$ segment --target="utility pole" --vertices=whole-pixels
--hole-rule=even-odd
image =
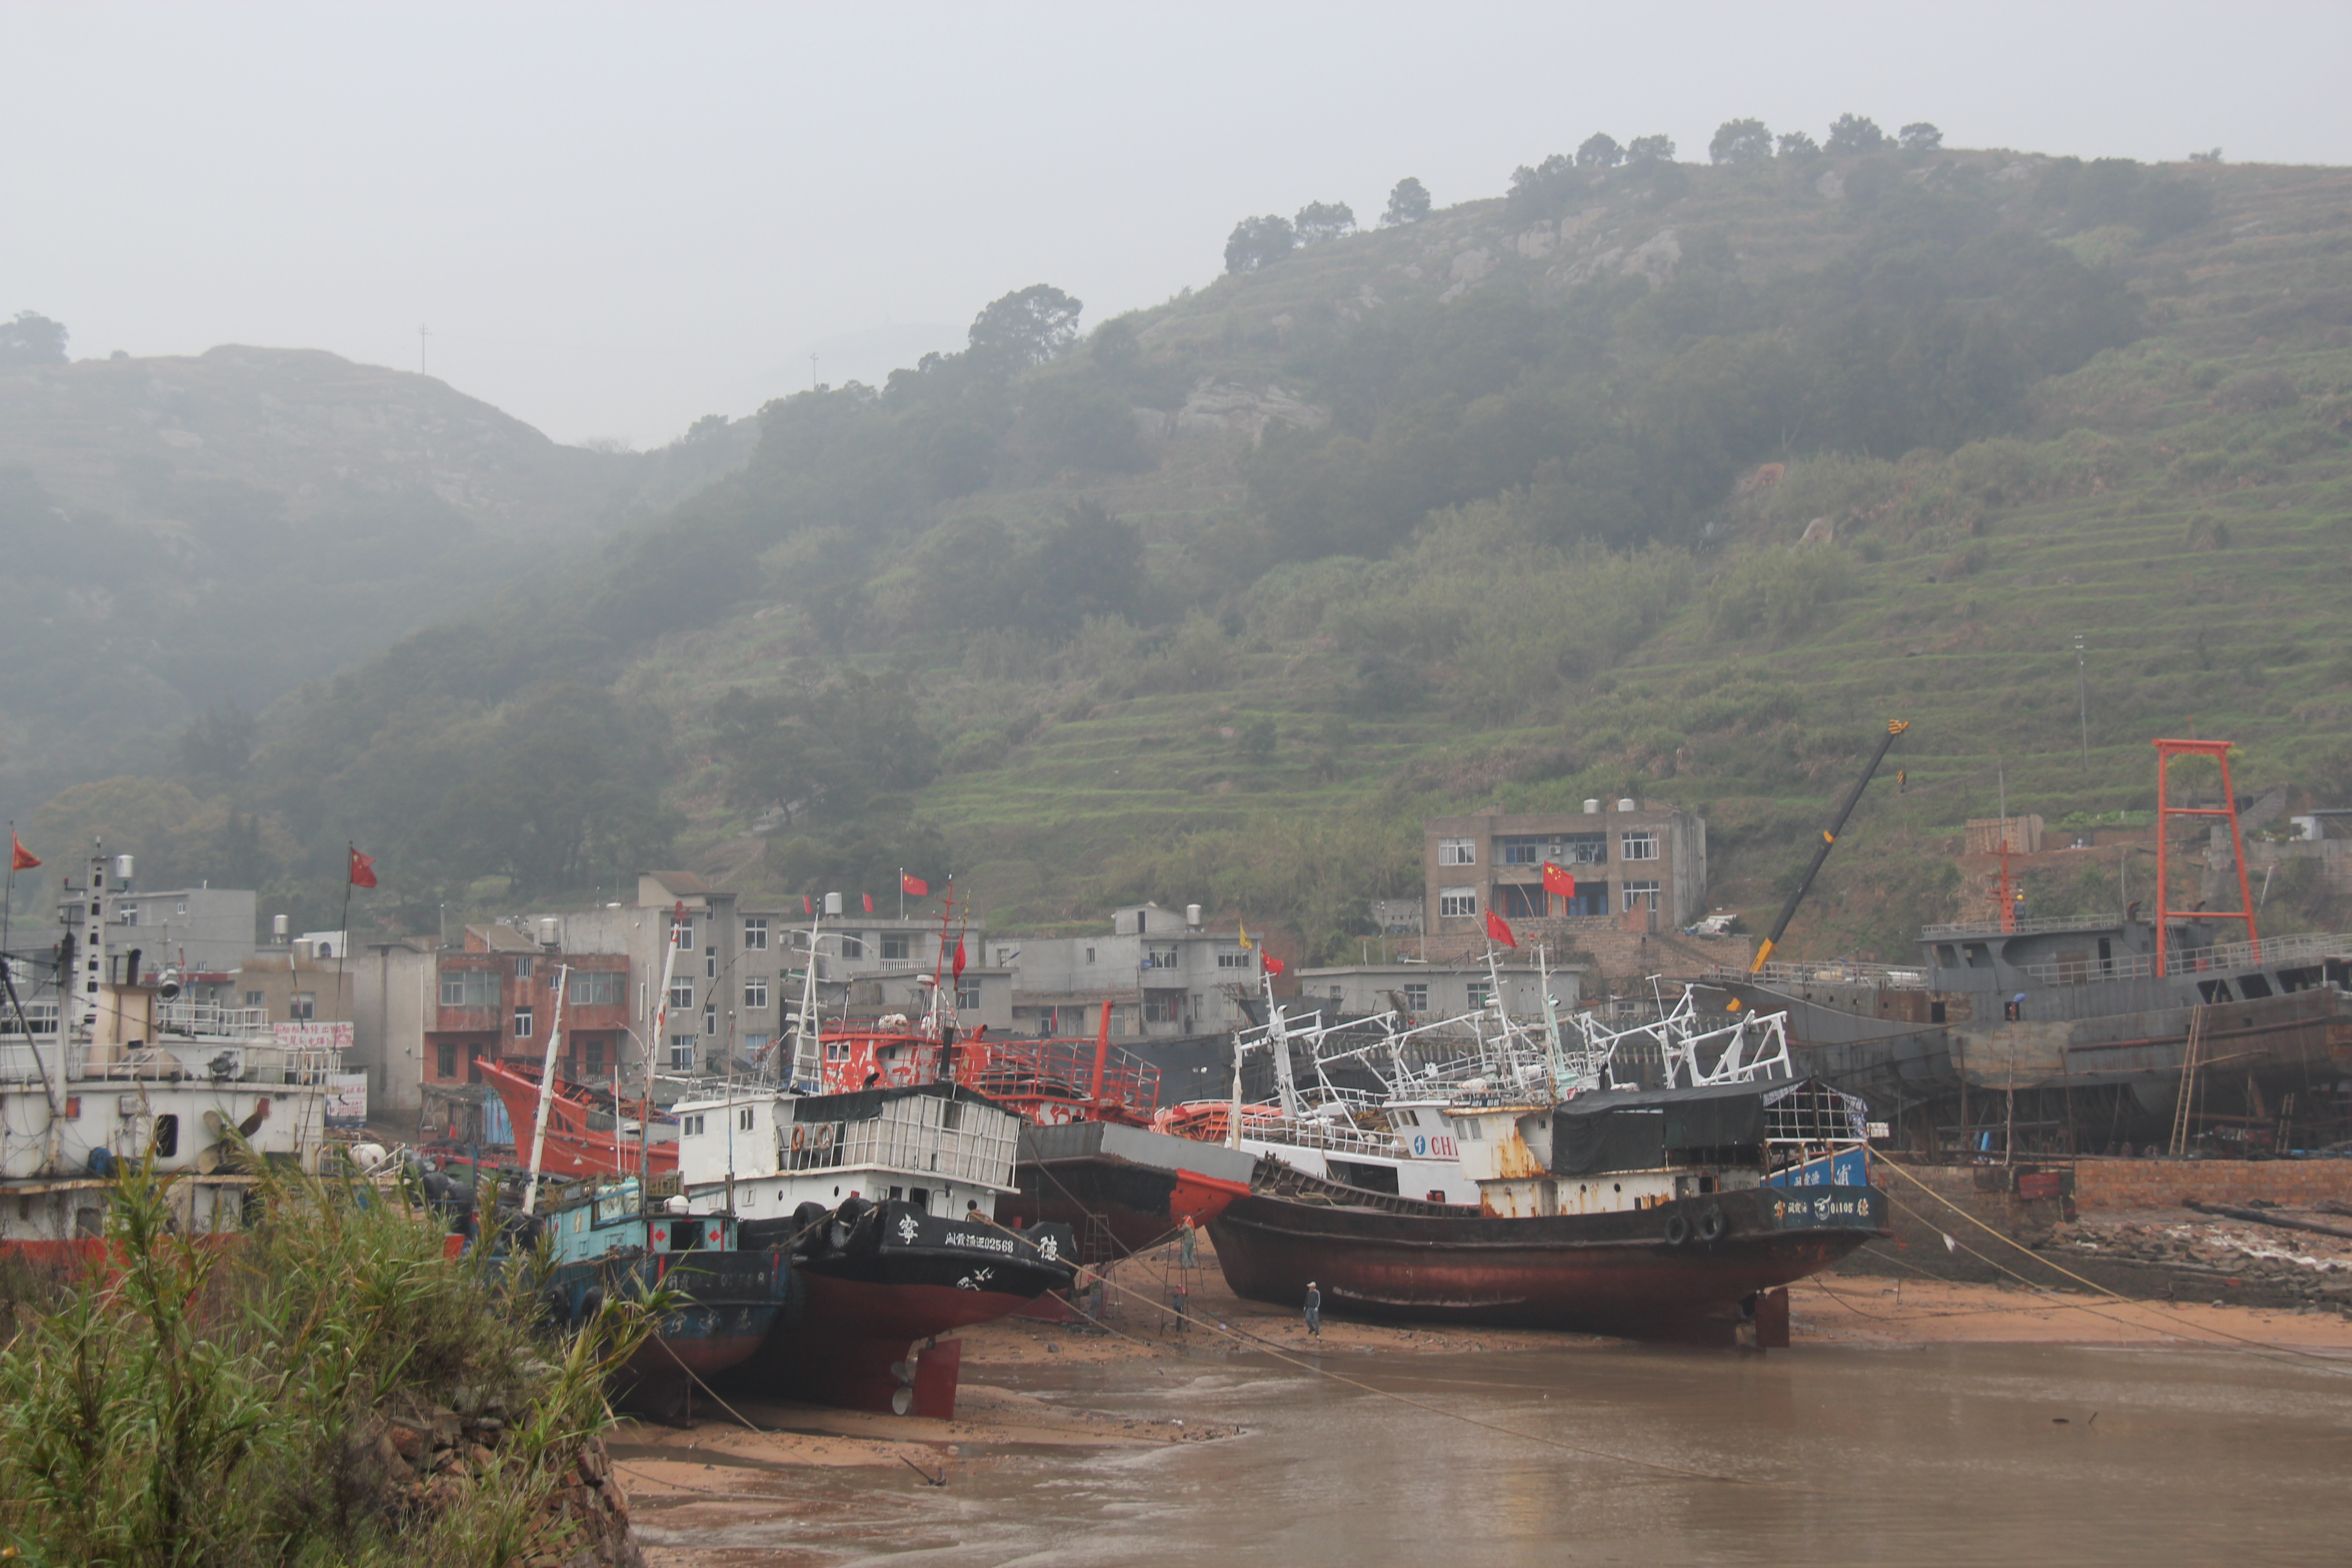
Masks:
[[[2078,711],[2081,722],[2083,763],[2086,773],[2088,765],[2087,731],[2086,666],[2085,638],[2078,632],[2074,639],[2078,663]]]
[[[421,323],[417,330],[419,338],[419,375],[425,374],[426,358],[426,340],[429,336],[430,328],[426,325]]]
[[[809,356],[812,369],[812,391],[817,390],[819,385],[817,378],[818,374],[818,361],[819,357],[815,353],[812,352]]]

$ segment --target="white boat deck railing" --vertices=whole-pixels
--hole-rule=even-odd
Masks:
[[[2352,960],[2352,933],[2310,933],[2246,942],[2216,944],[2209,948],[2172,952],[2168,955],[2167,973],[2174,976],[2254,969],[2295,968],[2331,961]],[[2127,953],[2103,960],[2089,956],[2066,962],[2026,965],[2022,973],[2041,984],[2074,984],[2111,980],[2153,978],[2158,973],[2153,953]]]
[[[1242,1130],[1243,1141],[1281,1144],[1339,1153],[1390,1159],[1402,1158],[1403,1148],[1390,1132],[1369,1132],[1350,1125],[1334,1125],[1311,1118],[1282,1118],[1264,1120],[1245,1119]]]
[[[2118,929],[2125,921],[2116,914],[2027,918],[2005,927],[1998,921],[1929,925],[1922,929],[1922,940],[1930,941],[2000,939],[2013,936]]]
[[[231,1007],[210,1002],[175,1001],[160,1004],[157,1009],[156,1023],[167,1035],[233,1037],[268,1037],[271,1032],[271,1021],[267,1007]]]

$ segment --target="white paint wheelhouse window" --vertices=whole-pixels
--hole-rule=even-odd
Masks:
[[[1440,866],[1467,866],[1476,864],[1475,840],[1468,837],[1448,837],[1440,839],[1438,858]]]
[[[1468,917],[1477,914],[1477,894],[1475,887],[1452,887],[1440,889],[1439,913],[1442,918]]]
[[[1621,885],[1622,910],[1631,910],[1638,907],[1654,910],[1658,905],[1661,885],[1655,881],[1627,881]]]
[[[701,1136],[705,1130],[705,1117],[699,1114],[683,1116],[680,1121],[680,1134],[682,1138]]]
[[[1621,837],[1621,858],[1626,861],[1656,860],[1659,857],[1659,837],[1655,829],[1623,832]]]

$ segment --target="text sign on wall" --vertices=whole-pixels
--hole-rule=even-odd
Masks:
[[[364,1125],[367,1113],[368,1079],[365,1073],[329,1075],[325,1109],[326,1124],[331,1127],[356,1127]]]
[[[348,1021],[295,1021],[276,1023],[273,1026],[275,1042],[281,1049],[350,1050],[353,1044],[353,1024]]]

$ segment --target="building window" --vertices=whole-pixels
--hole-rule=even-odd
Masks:
[[[177,901],[176,911],[177,915],[181,917],[186,916],[188,912],[188,900],[183,899]]]
[[[1439,913],[1441,918],[1471,917],[1477,913],[1477,894],[1475,887],[1441,888],[1439,899]]]
[[[140,922],[140,910],[136,905],[126,905],[119,907],[118,915],[119,924],[136,927]]]
[[[446,1007],[487,1007],[494,1005],[496,998],[495,976],[487,969],[443,970],[440,976],[440,1005]]]
[[[1429,987],[1427,983],[1408,983],[1402,987],[1405,1010],[1411,1013],[1418,1014],[1427,1011]]]
[[[1479,1010],[1485,1008],[1492,993],[1491,983],[1475,980],[1466,985],[1467,1002],[1470,1010]]]
[[[248,990],[243,993],[244,1005],[247,1008],[261,1008],[266,1006],[266,994],[263,991]]]
[[[1085,951],[1085,962],[1089,964],[1096,963],[1097,959],[1097,949],[1092,946],[1087,946]]]
[[[845,933],[841,938],[841,954],[844,959],[863,959],[866,954],[866,943],[861,936]]]
[[[716,979],[719,974],[719,957],[714,950],[707,955],[705,963],[706,978]]]
[[[673,1071],[691,1071],[694,1066],[695,1038],[692,1035],[672,1035],[670,1038],[670,1065]]]
[[[1626,831],[1621,835],[1621,858],[1626,861],[1656,860],[1659,857],[1659,841],[1656,830]]]
[[[289,999],[288,1014],[289,1020],[299,1021],[308,1021],[315,1018],[315,993],[296,992],[292,994]]]
[[[600,1075],[604,1069],[604,1043],[599,1039],[592,1039],[584,1043],[583,1069],[589,1075]]]
[[[742,923],[742,943],[745,951],[767,951],[769,943],[769,926],[766,918],[746,918]]]
[[[1534,866],[1543,860],[1546,840],[1537,837],[1515,837],[1497,839],[1497,863],[1507,865]]]
[[[437,1066],[437,1076],[444,1080],[453,1079],[457,1077],[457,1045],[453,1042],[438,1044],[436,1047]]]
[[[1149,969],[1174,970],[1180,966],[1179,950],[1174,946],[1162,946],[1155,945],[1145,948],[1142,967]]]
[[[1475,840],[1466,837],[1450,837],[1440,839],[1438,861],[1441,866],[1468,866],[1476,864]]]
[[[909,957],[909,936],[904,932],[885,932],[880,937],[880,956],[884,961],[905,960]]]
[[[1565,866],[1605,864],[1607,860],[1606,834],[1593,833],[1567,836],[1560,843],[1559,859]]]
[[[1640,906],[1653,910],[1657,908],[1661,887],[1657,881],[1629,881],[1622,884],[1622,910],[1631,910]]]
[[[976,1010],[982,1005],[981,986],[977,978],[969,979],[959,978],[956,984],[956,1005],[961,1009]]]
[[[1183,992],[1146,992],[1142,1006],[1143,1023],[1175,1024],[1180,1020]]]
[[[690,1009],[694,1002],[694,988],[690,979],[673,979],[668,994],[668,1005],[673,1008]]]
[[[1501,912],[1508,919],[1541,919],[1548,914],[1547,895],[1539,885],[1501,885],[1496,889]]]
[[[693,922],[690,919],[673,921],[673,930],[675,944],[682,952],[693,952],[694,944]]]
[[[743,1006],[748,1009],[765,1009],[769,1005],[769,984],[766,978],[749,978],[743,984]]]
[[[1216,957],[1217,967],[1221,969],[1239,970],[1250,968],[1250,954],[1245,951],[1238,949],[1218,951]]]
[[[573,972],[569,980],[569,1000],[575,1006],[620,1005],[624,1001],[625,976],[617,972],[603,971]]]
[[[693,1114],[680,1117],[680,1138],[701,1136],[705,1130],[705,1117],[700,1114]]]
[[[703,1035],[714,1037],[719,1033],[717,1011],[715,1001],[705,1005],[703,1022]]]
[[[512,1026],[514,1037],[520,1039],[532,1038],[534,1032],[534,1016],[532,1008],[520,1007],[514,1010]]]
[[[517,957],[514,962],[514,973],[517,980],[526,981],[531,979],[533,973],[533,957],[525,955]]]

